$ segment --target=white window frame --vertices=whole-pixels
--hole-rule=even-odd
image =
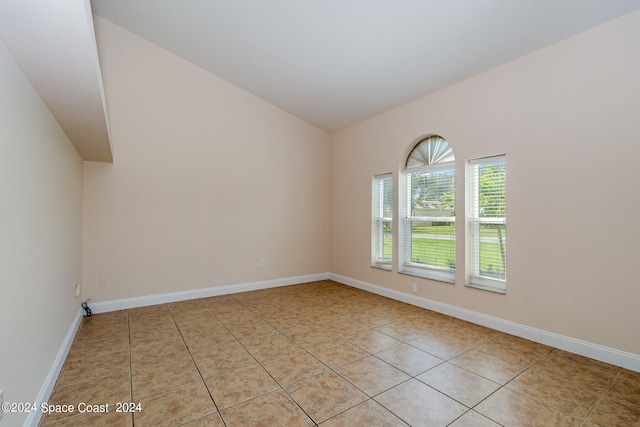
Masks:
[[[385,270],[392,270],[393,250],[393,194],[394,182],[392,172],[387,174],[377,175],[373,177],[372,188],[372,223],[371,262],[371,266]],[[392,216],[385,216],[384,207],[384,182],[390,180],[391,184],[392,200],[389,212]],[[391,257],[384,257],[384,251],[385,247],[384,242],[384,230],[385,224],[391,225],[392,232],[391,251]]]
[[[480,190],[477,170],[480,165],[485,165],[493,163],[503,163],[505,170],[505,187],[506,185],[506,155],[497,155],[488,157],[473,159],[468,162],[468,187],[467,214],[469,251],[468,249],[469,267],[470,273],[468,286],[474,287],[500,293],[506,293],[506,281],[507,263],[505,254],[504,270],[505,278],[502,279],[483,276],[480,271],[480,245],[481,241],[480,230],[480,224],[489,224],[504,225],[505,233],[504,239],[506,245],[506,208],[504,217],[482,217],[478,200]],[[506,204],[506,191],[504,204]]]
[[[446,268],[425,264],[412,262],[412,253],[410,245],[412,244],[412,224],[415,222],[444,222],[455,223],[455,216],[445,217],[412,216],[411,207],[412,194],[411,193],[411,176],[414,174],[419,174],[426,171],[432,171],[452,169],[455,177],[455,161],[438,163],[426,166],[408,169],[404,170],[403,181],[402,220],[401,241],[402,250],[401,252],[402,260],[400,268],[400,272],[406,274],[427,278],[448,283],[455,283],[455,268]],[[453,240],[455,246],[456,244],[456,237],[454,233]],[[455,249],[454,251],[454,263],[455,262]]]

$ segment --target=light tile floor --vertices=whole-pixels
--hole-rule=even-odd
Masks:
[[[40,424],[44,426],[323,426],[449,426],[453,427],[514,426],[640,426],[640,374],[332,282],[325,281],[153,306],[95,315],[84,319],[48,403],[55,405],[109,405],[109,412],[46,413]],[[132,413],[117,412],[116,402],[134,402]]]

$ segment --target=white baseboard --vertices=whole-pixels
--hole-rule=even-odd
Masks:
[[[138,297],[102,302],[90,303],[90,307],[93,313],[101,313],[146,306],[202,298],[277,287],[329,279],[330,273],[319,273],[310,275],[298,276],[255,282],[244,283],[169,293]]]
[[[76,334],[82,322],[84,310],[80,308],[74,318],[61,346],[47,375],[39,392],[34,401],[39,408],[41,403],[48,401],[61,371]],[[29,413],[23,426],[27,427],[31,426],[36,427],[40,421],[42,414],[39,410]]]
[[[330,273],[328,279],[347,285],[427,309],[471,322],[556,348],[635,371],[640,372],[640,355],[635,354],[557,334],[466,309],[386,288],[376,285],[336,274]]]

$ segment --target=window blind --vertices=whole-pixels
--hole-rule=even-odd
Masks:
[[[455,222],[455,169],[453,161],[413,169],[406,174],[403,222],[403,234],[401,240],[403,251],[403,271],[408,273],[450,282],[454,281],[454,274],[456,265]]]
[[[373,189],[372,206],[373,210],[372,233],[372,266],[391,270],[393,253],[392,247],[393,219],[393,178],[391,174],[386,174],[374,177],[373,184]]]
[[[486,158],[470,160],[469,165],[469,229],[471,277],[471,285],[477,285],[502,292],[506,291],[506,156],[495,156]]]

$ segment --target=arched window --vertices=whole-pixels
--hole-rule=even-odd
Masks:
[[[408,155],[403,173],[404,197],[402,201],[401,259],[400,268],[402,272],[448,282],[455,282],[456,253],[455,200],[455,157],[449,144],[442,136],[433,135],[420,140]]]

